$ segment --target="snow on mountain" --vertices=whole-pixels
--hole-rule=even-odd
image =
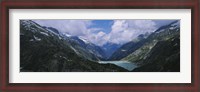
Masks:
[[[161,27],[155,31],[155,33],[159,33],[165,31],[166,29],[171,30],[172,30],[176,29],[180,27],[180,21],[176,20],[178,21],[173,21],[173,22],[167,25]]]
[[[39,38],[35,36],[34,35],[34,39],[37,41],[40,41],[42,39],[40,38]]]
[[[20,68],[19,66],[20,72],[87,72],[100,72],[111,71],[109,72],[118,71],[128,71],[124,69],[111,64],[105,65],[98,64],[97,62],[91,62],[94,61],[98,61],[99,56],[98,58],[97,56],[78,44],[77,41],[76,41],[71,38],[64,36],[61,34],[55,34],[51,31],[44,28],[37,24],[32,21],[26,20],[20,20]],[[60,39],[58,38],[62,38],[62,40]]]
[[[80,36],[78,38],[85,42],[86,44],[90,43],[88,40]]]
[[[48,28],[46,28],[47,30],[55,34],[56,35],[57,35],[59,34],[55,32]]]
[[[105,53],[101,53],[104,51],[98,50],[101,48],[99,48],[95,45],[91,43],[85,39],[81,37],[75,37],[68,34],[64,34],[60,33],[59,32],[58,30],[52,27],[47,27],[41,26],[37,24],[30,20],[24,20],[20,21],[20,26],[21,30],[20,34],[24,34],[19,36],[24,37],[30,42],[38,41],[42,42],[48,40],[51,42],[51,40],[56,40],[56,43],[55,41],[54,45],[58,42],[62,43],[63,42],[71,48],[78,56],[91,60],[99,60],[99,58],[103,58],[103,54]],[[41,41],[42,40],[44,41]]]
[[[176,22],[170,25],[180,27],[180,20]]]
[[[72,37],[73,36],[66,33],[63,34],[68,37]]]
[[[19,23],[23,26],[24,26],[24,29],[29,30],[33,32],[36,32],[38,29],[43,30],[44,30],[41,26],[34,22],[30,20],[20,20],[23,21]],[[34,26],[36,27],[33,27]]]
[[[159,28],[154,32],[150,34],[145,36],[146,35],[139,35],[138,38],[131,41],[123,45],[117,50],[115,51],[109,59],[112,60],[120,60],[126,57],[132,53],[137,52],[137,49],[140,53],[140,49],[141,50],[145,52],[146,51],[147,53],[147,49],[151,49],[153,45],[154,46],[157,42],[164,40],[167,40],[173,37],[174,36],[179,34],[180,28],[178,25],[179,25],[179,21],[174,21],[166,25],[162,26]],[[145,46],[142,48],[140,47]],[[143,55],[143,53],[140,54]],[[138,54],[133,54],[136,55]],[[131,57],[132,59],[132,56]]]
[[[39,30],[43,30],[41,31],[39,31],[40,34],[46,36],[52,37],[52,36],[60,39],[60,40],[62,39],[66,41],[70,44],[71,44],[71,45],[75,43],[79,45],[79,46],[71,46],[74,47],[76,49],[81,49],[78,47],[80,46],[83,49],[79,50],[79,53],[84,52],[84,53],[86,52],[94,55],[90,55],[96,57],[103,59],[107,58],[108,57],[118,48],[119,48],[119,45],[115,44],[108,43],[107,45],[101,47],[94,44],[89,41],[85,38],[80,36],[73,36],[67,33],[60,33],[59,30],[56,29],[52,27],[41,26],[33,21],[29,20],[23,20],[20,22],[25,29],[33,31],[33,33],[34,33],[38,32],[38,27],[39,29]],[[33,40],[37,40],[38,41],[43,39],[44,38],[37,39],[33,38]],[[37,27],[34,27],[35,26]],[[81,51],[82,50],[84,51]]]
[[[48,34],[44,32],[39,32],[44,35],[49,36]]]

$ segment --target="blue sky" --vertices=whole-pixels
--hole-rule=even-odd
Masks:
[[[108,33],[111,31],[111,27],[113,23],[113,20],[95,20],[91,22],[95,24],[90,27],[98,28],[102,28],[105,30],[102,30],[103,32]]]
[[[139,19],[141,20],[32,20],[43,26],[52,27],[53,27],[59,30],[59,32],[64,33],[75,36],[79,36],[82,37],[95,44],[101,46],[107,43],[108,42],[119,44],[123,44],[137,38],[138,35],[142,34],[149,33],[153,32],[161,26],[168,24],[176,20],[145,20]]]

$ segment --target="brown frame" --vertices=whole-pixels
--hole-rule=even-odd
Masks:
[[[94,1],[90,0],[86,1],[74,0],[66,0],[68,1],[61,0],[57,1],[55,0],[47,1],[45,0],[41,1],[37,0],[31,1],[25,1],[21,0],[17,1],[11,0],[5,1],[5,0],[1,2],[1,31],[0,35],[1,39],[1,64],[0,71],[1,77],[0,81],[1,91],[21,92],[22,91],[34,91],[32,92],[39,91],[57,91],[55,90],[64,91],[96,91],[94,92],[101,91],[115,91],[113,92],[122,91],[147,92],[175,92],[173,91],[180,92],[200,92],[199,84],[200,80],[199,72],[199,41],[198,43],[199,35],[199,5],[198,0],[167,0],[163,1],[155,0],[123,0],[125,1],[119,0],[110,0],[112,1],[100,0]],[[80,83],[76,84],[76,83],[71,84],[67,83],[63,84],[57,83],[51,84],[45,83],[41,84],[37,83],[36,84],[32,83],[24,83],[20,84],[16,83],[8,83],[9,73],[8,71],[9,59],[9,9],[191,9],[192,11],[192,68],[192,83],[176,84],[172,84],[152,83],[148,84],[142,83],[143,84],[133,83],[122,83],[124,84],[116,83],[90,83],[88,84],[84,83]]]

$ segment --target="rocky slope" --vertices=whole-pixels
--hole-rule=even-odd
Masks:
[[[130,54],[121,60],[126,60],[130,62],[132,62],[140,66],[132,71],[139,71],[143,72],[148,71],[173,71],[180,71],[180,27],[178,24],[179,21],[175,21],[167,25],[163,26],[150,35],[146,38],[143,45],[142,45]]]
[[[91,53],[81,46],[77,42],[72,40],[71,38],[64,36],[60,34],[55,30],[53,31],[49,31],[53,29],[51,27],[51,29],[43,27],[34,22],[30,20],[20,20],[20,71],[23,72],[64,72],[68,71],[75,72],[98,72],[105,71],[103,72],[124,71],[128,71],[124,69],[112,64],[99,64],[96,62],[92,62],[94,61],[98,59],[99,58],[93,57],[96,56],[92,53]]]

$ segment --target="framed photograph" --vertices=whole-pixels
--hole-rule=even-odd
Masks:
[[[95,1],[90,0],[86,1],[75,0],[59,1],[40,1],[36,0],[32,1],[10,1],[1,1],[1,78],[1,90],[14,92],[23,91],[37,91],[41,92],[52,91],[92,91],[96,92],[101,91],[112,91],[116,92],[121,91],[148,92],[199,92],[199,41],[199,0],[177,0],[173,1],[145,0],[139,1],[135,0],[131,1],[127,0]]]

